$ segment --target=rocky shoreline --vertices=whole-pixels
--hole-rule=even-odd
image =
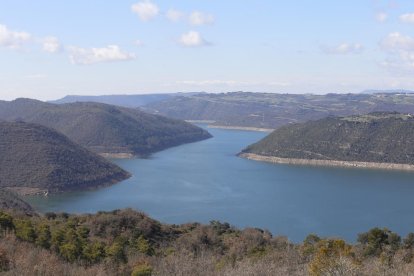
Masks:
[[[329,167],[335,167],[358,168],[365,168],[374,169],[391,170],[414,171],[414,165],[405,164],[387,163],[365,162],[350,161],[330,160],[302,159],[286,158],[282,158],[270,156],[266,156],[250,153],[241,153],[237,156],[251,160],[273,163],[279,164],[302,165],[322,166]]]

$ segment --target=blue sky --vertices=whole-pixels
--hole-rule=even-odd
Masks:
[[[69,1],[35,0],[0,0],[0,99],[10,100],[19,97],[28,97],[46,100],[59,98],[68,94],[132,94],[187,91],[225,92],[230,91],[261,91],[281,93],[336,93],[358,92],[365,89],[414,89],[414,0],[295,0],[287,1],[265,0],[250,1],[230,0],[198,0],[168,1],[164,0],[122,1],[73,0]]]

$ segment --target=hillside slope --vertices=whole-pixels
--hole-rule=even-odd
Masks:
[[[32,206],[30,205],[13,192],[3,188],[1,189],[0,190],[0,210],[5,211],[10,213],[14,213],[28,215],[35,215],[36,213]]]
[[[281,127],[260,141],[246,148],[242,153],[250,153],[262,156],[270,156],[284,158],[319,160],[332,160],[366,162],[406,164],[414,165],[414,118],[410,115],[404,115],[396,113],[372,113],[367,115],[346,117],[331,117],[315,121]]]
[[[123,180],[129,177],[128,173],[117,166],[107,161],[103,158],[70,141],[67,137],[51,129],[38,125],[20,122],[13,123],[7,122],[0,122],[0,188],[9,187],[26,189],[31,188],[53,192],[66,191],[92,188],[110,184]]]
[[[377,94],[329,94],[325,95],[297,94],[258,93],[240,92],[233,92],[231,93],[209,94],[201,94],[188,96],[176,97],[162,101],[149,104],[145,107],[150,111],[170,117],[185,120],[210,120],[215,121],[214,125],[262,128],[269,128],[274,129],[283,125],[320,119],[329,116],[344,116],[362,114],[379,111],[395,111],[403,113],[414,113],[414,94],[396,94],[391,93]]]
[[[18,99],[11,102],[0,102],[0,119],[11,121],[18,120],[40,124],[52,128],[64,134],[74,141],[97,153],[108,153],[112,154],[123,153],[134,155],[146,155],[170,147],[201,140],[212,137],[209,133],[198,127],[185,122],[143,112],[138,110],[97,103],[74,103],[58,105],[27,99]]]

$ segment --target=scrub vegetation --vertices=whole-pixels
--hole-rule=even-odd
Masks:
[[[126,209],[99,213],[92,215],[71,215],[64,213],[49,213],[31,216],[0,212],[0,270],[5,275],[183,275],[404,275],[413,270],[414,233],[410,233],[403,239],[397,234],[387,229],[375,228],[359,235],[356,244],[349,244],[340,239],[322,238],[312,234],[299,244],[292,243],[285,237],[272,236],[268,231],[255,228],[238,229],[226,223],[212,221],[206,225],[195,223],[179,225],[169,225],[160,223],[137,211]]]

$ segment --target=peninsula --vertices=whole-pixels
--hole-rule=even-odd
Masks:
[[[275,163],[303,165],[333,166],[407,170],[414,171],[414,117],[408,114],[377,112],[366,115],[342,117],[329,117],[324,119],[298,124],[293,124],[279,128],[260,141],[249,146],[238,155],[248,159]]]

